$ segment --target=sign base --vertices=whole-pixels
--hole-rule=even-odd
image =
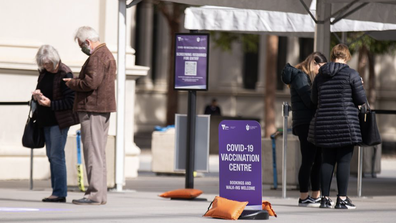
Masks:
[[[182,200],[197,201],[207,201],[207,199],[205,198],[171,198],[171,200]]]
[[[253,210],[244,210],[240,216],[239,219],[243,219],[260,220],[268,220],[269,218],[269,213],[265,210],[259,210],[261,211]]]

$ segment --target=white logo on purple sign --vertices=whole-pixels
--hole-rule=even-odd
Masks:
[[[228,130],[229,128],[227,125],[223,124],[221,125],[223,130]]]

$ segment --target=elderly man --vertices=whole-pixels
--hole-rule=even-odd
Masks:
[[[110,113],[116,111],[115,92],[116,64],[114,57],[105,44],[100,42],[99,36],[95,30],[90,27],[83,26],[79,28],[75,36],[82,51],[89,56],[82,68],[78,78],[74,79],[68,78],[63,79],[68,87],[76,92],[73,109],[78,113],[81,124],[81,132],[85,164],[88,177],[89,186],[83,198],[71,201],[75,204],[82,205],[95,205],[106,204],[107,200],[107,185],[106,162],[105,149],[109,126]]]

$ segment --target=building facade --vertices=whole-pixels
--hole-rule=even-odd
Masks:
[[[2,1],[0,11],[1,24],[0,43],[0,87],[5,91],[0,97],[0,102],[27,102],[31,97],[31,92],[35,89],[38,77],[37,66],[35,62],[35,56],[40,46],[44,44],[50,44],[57,49],[63,62],[71,68],[76,77],[87,57],[81,51],[78,45],[74,40],[74,36],[78,28],[82,26],[91,26],[99,33],[101,41],[105,43],[117,59],[118,15],[118,1],[109,0],[63,1],[40,0],[36,1],[22,0],[24,1]],[[22,147],[21,139],[29,108],[28,106],[0,106],[0,123],[4,126],[0,130],[0,170],[0,180],[7,179],[29,179],[30,149]],[[134,144],[134,122],[135,78],[146,75],[149,68],[135,65],[135,51],[127,40],[126,57],[126,96],[125,110],[126,114],[125,121],[125,177],[136,177],[139,164],[138,154],[141,150]],[[43,179],[49,177],[49,165],[44,149],[36,149],[34,153],[33,166],[33,179]],[[69,131],[68,143],[71,146],[66,148],[67,157],[71,154],[75,157],[76,151],[75,134],[80,125],[75,125]],[[135,28],[134,18],[135,8],[127,10],[126,21],[127,19],[126,30],[127,39],[130,40]],[[111,118],[111,124],[108,137],[116,137],[116,113],[112,113]],[[67,159],[68,174],[72,169],[76,163],[69,163],[72,159]],[[108,161],[114,172],[114,159]],[[111,145],[112,151],[114,151],[114,145]]]

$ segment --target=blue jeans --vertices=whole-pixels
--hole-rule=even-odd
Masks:
[[[64,150],[67,138],[67,134],[70,127],[65,128],[61,130],[58,125],[53,125],[55,126],[44,127],[44,132],[46,144],[46,152],[50,163],[51,181],[52,190],[52,195],[59,197],[67,197],[67,178],[66,171],[65,152]]]

